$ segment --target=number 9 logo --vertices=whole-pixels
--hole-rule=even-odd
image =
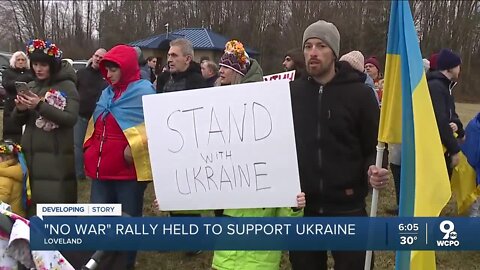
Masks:
[[[444,220],[446,221],[442,221],[439,226],[440,227],[440,231],[445,234],[443,238],[444,239],[449,239],[449,237],[454,230],[455,226],[453,222],[448,220]],[[455,233],[455,237],[456,239],[456,235]]]

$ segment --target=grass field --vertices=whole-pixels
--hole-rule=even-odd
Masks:
[[[202,254],[192,257],[187,257],[183,253],[175,252],[168,253],[154,252],[139,252],[137,270],[202,270],[210,269],[212,252],[203,252]],[[480,252],[437,252],[437,269],[463,269],[467,270],[472,269],[480,269]],[[385,210],[394,208],[395,204],[395,199],[393,181],[391,181],[387,189],[380,193],[378,216],[387,216]],[[394,269],[394,252],[377,251],[375,257],[375,269]],[[465,125],[474,115],[480,111],[480,104],[457,104],[457,111]],[[146,191],[145,197],[144,212],[144,216],[157,216],[162,214],[155,210],[152,206],[154,195],[153,185],[149,185]],[[88,202],[90,190],[90,184],[86,181],[81,181],[79,188],[79,202]],[[444,216],[456,216],[455,204],[452,199],[441,214]],[[285,254],[281,268],[282,270],[291,269]],[[367,198],[367,203],[370,199],[371,198]]]
[[[210,269],[212,252],[206,252],[194,257],[188,257],[181,253],[140,252],[138,259],[139,264],[137,270],[149,270],[153,269],[166,270],[191,270],[195,269],[202,270]],[[480,269],[480,252],[437,252],[437,269]],[[387,189],[380,194],[378,216],[387,216],[385,210],[394,208],[395,204],[394,186],[392,181]],[[385,252],[380,251],[375,254],[375,269],[394,269],[394,264],[395,260],[394,253],[389,251]],[[480,104],[457,104],[457,111],[460,116],[462,121],[466,124],[474,115],[480,111]],[[148,216],[160,215],[152,208],[151,204],[154,198],[153,186],[149,186],[146,192],[144,214]],[[444,210],[442,215],[449,216],[456,216],[455,205],[452,199]],[[291,269],[286,255],[284,256],[281,269]],[[88,183],[84,185],[85,190],[81,194],[88,194]],[[369,202],[370,198],[366,200]]]

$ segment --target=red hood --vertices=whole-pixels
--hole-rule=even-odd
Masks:
[[[140,79],[140,69],[138,64],[137,55],[135,49],[129,46],[125,45],[117,45],[107,52],[102,60],[99,65],[99,69],[104,77],[114,88],[114,90],[124,91],[130,83],[136,81]],[[119,82],[114,85],[112,85],[111,81],[107,77],[107,71],[104,65],[106,60],[113,62],[119,65],[121,72],[121,78]]]

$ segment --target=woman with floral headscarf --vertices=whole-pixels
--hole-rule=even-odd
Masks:
[[[243,44],[236,40],[231,40],[225,44],[225,52],[219,61],[220,71],[219,85],[228,85],[263,81],[263,73],[261,68],[255,59],[249,57],[244,48]],[[267,270],[275,270],[279,269],[281,258],[281,251],[230,251],[216,250],[213,257],[212,268],[216,270],[258,269]],[[215,211],[216,216],[233,217],[272,217],[303,216],[302,208],[305,206],[305,194],[300,192],[297,196],[298,208],[264,208],[242,209],[228,209]]]
[[[73,128],[77,119],[79,107],[78,95],[75,84],[76,78],[74,69],[67,63],[62,63],[62,52],[55,44],[44,40],[37,39],[29,42],[27,46],[27,52],[30,62],[30,66],[36,79],[28,84],[28,90],[17,94],[15,101],[16,107],[11,115],[19,125],[27,125],[21,140],[29,171],[32,194],[32,206],[29,210],[27,216],[35,215],[36,203],[77,203],[77,186],[74,165]]]
[[[225,44],[225,52],[222,56],[219,63],[220,68],[219,71],[220,77],[217,81],[216,85],[227,85],[243,83],[263,81],[263,72],[260,66],[256,60],[252,58],[250,58],[244,48],[242,43],[236,40],[231,40]]]

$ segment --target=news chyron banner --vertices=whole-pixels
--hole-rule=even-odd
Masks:
[[[37,204],[37,215],[41,217],[46,216],[122,216],[122,204]]]
[[[291,217],[281,218],[249,218],[207,217],[192,218],[180,217],[145,217],[141,218],[119,217],[46,217],[42,219],[35,217],[31,219],[31,250],[167,250],[171,251],[204,250],[476,250],[480,249],[480,235],[477,230],[480,226],[480,219],[474,218],[370,218],[366,217],[330,218],[295,218]]]

